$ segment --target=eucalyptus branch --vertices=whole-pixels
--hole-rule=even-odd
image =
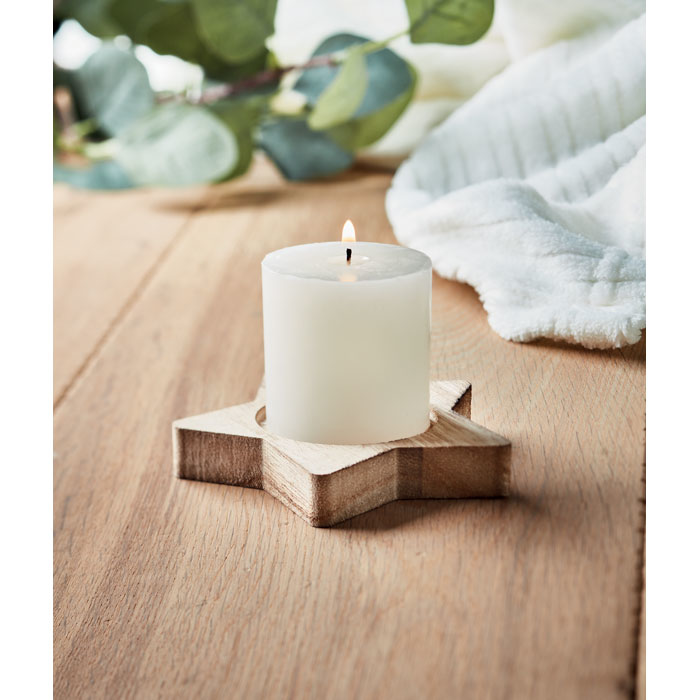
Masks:
[[[215,86],[204,90],[198,98],[191,101],[195,104],[208,104],[244,93],[265,85],[277,82],[286,74],[295,70],[303,70],[316,67],[337,65],[342,61],[336,54],[329,54],[311,58],[306,63],[275,68],[265,70],[253,76],[234,82]]]
[[[54,65],[53,147],[57,167],[53,177],[83,187],[109,188],[157,184],[174,186],[234,179],[249,170],[255,148],[260,146],[288,180],[311,180],[343,171],[353,162],[354,154],[373,143],[389,131],[412,100],[418,77],[416,69],[391,44],[407,34],[413,44],[469,45],[485,34],[492,22],[495,0],[469,0],[470,12],[463,12],[464,0],[404,0],[407,28],[389,37],[375,39],[342,32],[326,36],[310,59],[286,66],[275,61],[238,64],[236,57],[271,55],[266,44],[274,34],[278,0],[246,0],[248,18],[242,19],[240,13],[215,11],[217,3],[150,2],[146,32],[141,14],[133,11],[134,0],[62,1],[61,12],[99,35],[118,32],[160,54],[171,52],[182,60],[200,64],[204,82],[183,89],[155,92],[139,55],[117,42],[105,41],[76,72]],[[75,89],[80,99],[80,111],[72,99]],[[106,167],[93,167],[100,161],[113,161]]]
[[[341,64],[348,51],[347,50],[313,57],[304,63],[265,70],[253,76],[241,80],[212,87],[205,90],[196,98],[188,101],[194,104],[209,104],[244,93],[249,91],[278,81],[287,74],[296,70],[304,70],[319,67],[333,66]],[[396,39],[407,34],[411,30],[405,29],[381,41],[368,41],[361,46],[363,53],[370,54],[385,48]],[[160,101],[170,101],[174,96],[166,96]]]

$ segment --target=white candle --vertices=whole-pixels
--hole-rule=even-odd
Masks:
[[[267,429],[279,435],[303,441],[332,444],[362,444],[390,441],[421,433],[429,427],[429,381],[431,260],[421,252],[397,246],[362,242],[332,242],[296,246],[269,253],[262,264]]]

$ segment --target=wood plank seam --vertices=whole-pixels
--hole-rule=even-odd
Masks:
[[[646,641],[641,637],[646,634],[646,629],[642,622],[645,615],[645,556],[646,534],[646,454],[642,467],[642,495],[639,500],[640,506],[640,525],[638,531],[641,537],[640,544],[637,553],[637,586],[635,592],[634,628],[633,633],[633,654],[630,669],[631,682],[630,680],[631,697],[637,699],[646,697],[645,683],[640,683],[640,674],[646,674],[646,661],[640,666],[640,653]]]
[[[159,270],[166,262],[184,235],[193,218],[201,211],[206,208],[207,200],[206,195],[201,202],[194,207],[177,230],[172,239],[163,249],[143,275],[116,314],[110,321],[90,352],[86,356],[61,391],[55,398],[53,406],[54,412],[58,409],[75,385],[97,358],[103,348],[126,318],[128,314],[135,306],[146,291],[149,284]]]

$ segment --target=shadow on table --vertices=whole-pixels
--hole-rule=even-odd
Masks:
[[[427,519],[438,519],[445,516],[452,517],[460,514],[466,517],[487,515],[491,517],[500,518],[506,514],[510,516],[516,515],[535,518],[545,510],[536,500],[517,495],[512,495],[507,498],[483,499],[442,499],[428,500],[420,499],[395,501],[333,526],[331,530],[351,530],[371,532],[385,531],[411,525]]]
[[[386,170],[369,167],[356,167],[331,177],[301,182],[287,182],[275,171],[263,172],[261,177],[244,178],[209,186],[203,199],[202,188],[198,188],[190,192],[179,193],[157,205],[160,210],[183,213],[264,207],[288,200],[303,197],[310,199],[322,193],[337,195],[338,190],[332,187],[347,185],[355,187],[360,183],[372,189],[387,189]]]
[[[210,211],[264,207],[289,198],[294,192],[277,188],[259,188],[240,191],[221,191],[220,193],[215,190],[208,200],[203,202],[201,197],[187,197],[165,201],[159,204],[158,208],[163,211],[193,214],[202,211]]]
[[[637,363],[644,364],[646,357],[646,330],[642,330],[641,339],[635,344],[616,349],[591,349],[578,345],[553,340],[543,339],[532,341],[526,345],[533,347],[549,348],[570,355],[589,356],[594,353],[597,357],[608,357],[611,359],[622,357],[627,361]]]
[[[616,349],[598,349],[586,348],[581,345],[543,338],[523,343],[503,339],[489,326],[487,316],[477,292],[471,285],[443,278],[434,272],[433,279],[433,297],[443,299],[449,298],[449,302],[438,307],[433,319],[433,334],[449,333],[452,339],[456,337],[454,326],[458,311],[462,310],[465,318],[469,317],[469,324],[464,324],[465,331],[460,338],[470,344],[475,341],[484,338],[491,342],[515,349],[531,352],[546,350],[585,361],[592,359],[619,361],[620,359],[632,364],[644,364],[646,352],[646,330],[642,330],[641,339],[635,344]],[[451,346],[452,353],[452,363],[459,362],[459,349]]]

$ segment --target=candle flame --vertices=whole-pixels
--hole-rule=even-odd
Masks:
[[[355,229],[351,221],[352,220],[347,219],[343,227],[342,234],[342,242],[355,242],[356,240]]]

